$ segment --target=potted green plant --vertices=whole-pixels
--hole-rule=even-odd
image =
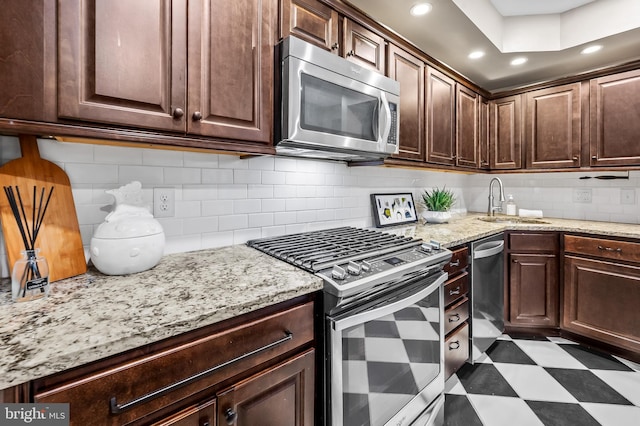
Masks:
[[[450,209],[456,200],[455,196],[452,191],[443,186],[442,190],[436,187],[430,191],[426,190],[422,193],[422,205],[427,209],[422,212],[423,217],[427,222],[436,223],[446,223],[451,217]]]

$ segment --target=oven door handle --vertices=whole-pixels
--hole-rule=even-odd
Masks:
[[[370,310],[346,317],[342,319],[332,321],[332,326],[335,331],[341,330],[379,318],[383,317],[403,309],[421,300],[435,291],[448,279],[448,273],[442,273],[440,277],[430,285],[411,295],[403,299]]]

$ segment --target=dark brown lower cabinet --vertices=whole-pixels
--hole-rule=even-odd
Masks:
[[[552,232],[509,232],[507,238],[506,280],[508,279],[505,297],[505,313],[507,327],[559,327],[559,234]]]
[[[577,334],[635,352],[640,354],[640,267],[608,261],[583,258],[565,255],[564,308],[562,328]]]

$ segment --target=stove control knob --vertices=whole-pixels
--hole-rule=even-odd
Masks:
[[[432,251],[432,247],[431,244],[427,243],[423,243],[421,246],[421,249],[426,252],[429,253]]]
[[[347,267],[348,273],[352,275],[360,275],[361,271],[361,266],[357,263],[353,261],[350,261]]]
[[[367,272],[370,271],[372,266],[371,263],[365,260],[366,261],[362,261],[361,267],[363,272]]]
[[[345,279],[347,275],[347,271],[343,268],[337,265],[335,265],[332,270],[332,277],[335,279],[339,280],[343,280]]]

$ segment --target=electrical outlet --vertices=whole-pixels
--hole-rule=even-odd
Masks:
[[[175,214],[175,192],[174,188],[154,188],[154,217],[158,218],[167,217],[173,217]]]
[[[574,189],[573,194],[573,202],[578,203],[591,203],[592,201],[592,190],[590,189],[586,189],[583,188],[579,189]]]
[[[621,193],[620,191],[621,196],[620,203],[623,204],[627,205],[631,205],[635,204],[636,200],[635,199],[635,189],[631,188],[632,189],[629,188],[625,189],[621,189]]]

